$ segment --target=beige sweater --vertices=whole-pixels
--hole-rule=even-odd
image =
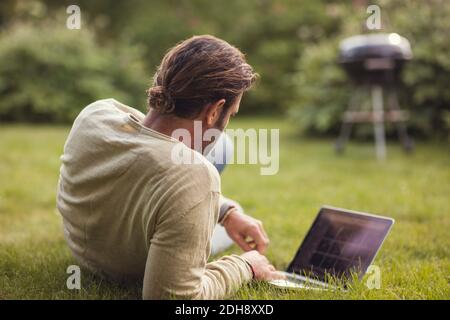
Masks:
[[[85,108],[76,119],[65,144],[58,186],[57,207],[63,218],[64,234],[70,248],[80,264],[101,275],[119,281],[143,281],[143,298],[156,299],[170,298],[207,299],[221,299],[232,293],[251,277],[251,270],[243,258],[236,255],[226,256],[215,262],[207,263],[210,252],[210,239],[218,218],[220,190],[220,177],[216,169],[201,154],[186,147],[177,140],[145,127],[141,124],[144,114],[112,99],[96,101]],[[197,158],[196,164],[177,164],[171,160],[172,147],[182,145]]]

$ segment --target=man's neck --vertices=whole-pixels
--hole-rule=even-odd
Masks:
[[[160,133],[168,136],[172,136],[173,132],[177,129],[185,129],[189,131],[191,137],[195,136],[194,135],[194,120],[185,119],[177,117],[173,115],[160,114],[160,113],[154,111],[150,111],[146,116],[143,121],[143,125],[151,129]],[[181,141],[184,143],[190,148],[192,148],[189,141]]]

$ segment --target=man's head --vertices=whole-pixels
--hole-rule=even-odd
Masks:
[[[177,118],[202,121],[203,130],[216,128],[222,131],[228,123],[230,117],[238,112],[240,101],[244,92],[251,88],[258,76],[250,65],[246,63],[244,55],[235,47],[220,39],[208,35],[190,37],[169,50],[163,59],[154,76],[153,86],[147,90],[149,108],[160,114],[170,115]]]

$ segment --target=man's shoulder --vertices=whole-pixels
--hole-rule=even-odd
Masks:
[[[146,116],[143,113],[136,109],[126,105],[112,98],[103,99],[97,100],[91,103],[82,109],[78,116],[76,121],[89,117],[97,115],[103,116],[108,114],[127,113],[131,113],[140,119]]]
[[[200,153],[186,146],[183,143],[179,142],[169,146],[170,148],[166,151],[170,152],[169,159],[170,157],[169,163],[166,164],[173,179],[179,181],[183,181],[187,184],[191,185],[194,188],[200,188],[203,190],[215,192],[220,192],[220,176],[216,168]],[[177,156],[180,152],[183,153],[183,159],[180,160]]]
[[[209,183],[210,187],[209,189],[214,192],[220,192],[220,176],[217,170],[203,155],[196,151],[190,149],[193,154],[194,162],[193,164],[188,164],[184,167],[190,172],[191,177],[200,177],[200,183]]]

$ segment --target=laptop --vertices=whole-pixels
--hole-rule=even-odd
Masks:
[[[394,223],[392,218],[327,206],[322,206],[312,225],[289,266],[285,272],[286,279],[268,281],[272,285],[283,288],[320,290],[339,289],[336,285],[330,283],[330,279],[338,279],[344,285],[339,287],[345,289],[353,276],[357,275],[361,279],[373,261],[382,244]]]

